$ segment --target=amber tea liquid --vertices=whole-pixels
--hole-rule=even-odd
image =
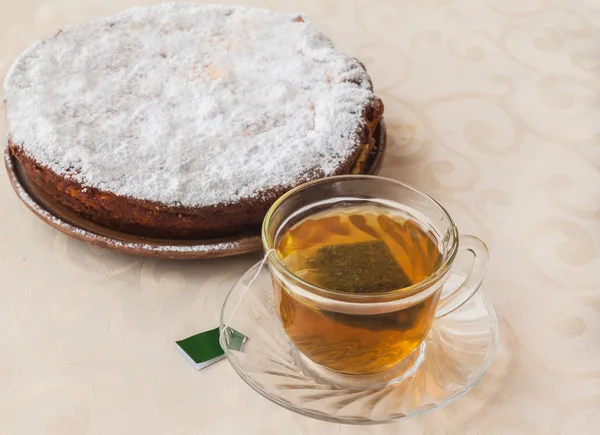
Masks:
[[[438,269],[443,261],[435,235],[409,216],[381,205],[340,206],[309,216],[281,234],[276,245],[280,260],[289,270],[307,282],[335,292],[361,294],[378,294],[392,292],[402,298],[404,289],[428,277]],[[413,305],[400,310],[376,314],[347,314],[320,308],[298,298],[279,283],[275,283],[276,304],[284,329],[298,350],[313,361],[338,372],[356,374],[372,373],[389,368],[407,356],[422,342],[432,323],[440,291]]]

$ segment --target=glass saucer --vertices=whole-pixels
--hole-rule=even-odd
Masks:
[[[486,296],[479,291],[465,304],[446,316],[436,319],[425,341],[408,357],[398,365],[384,372],[365,376],[341,375],[315,364],[297,352],[282,327],[275,309],[271,279],[268,268],[260,263],[249,269],[233,287],[226,299],[221,314],[221,330],[227,325],[246,335],[248,340],[241,351],[230,350],[227,345],[227,334],[221,335],[222,345],[229,361],[241,378],[260,394],[278,405],[308,417],[345,424],[370,424],[383,423],[415,417],[442,407],[457,399],[475,386],[489,367],[496,350],[498,339],[498,327],[495,312]],[[450,281],[460,280],[461,276],[451,276]],[[255,274],[257,278],[248,286]]]

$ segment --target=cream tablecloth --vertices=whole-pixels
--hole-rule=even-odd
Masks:
[[[226,361],[198,373],[175,351],[174,340],[217,326],[219,309],[234,280],[258,258],[251,256],[206,262],[179,262],[137,258],[91,248],[54,231],[31,214],[14,195],[5,176],[0,177],[0,434],[324,434],[583,435],[600,433],[600,71],[600,2],[577,0],[352,0],[255,0],[248,4],[304,13],[342,49],[364,60],[385,103],[390,144],[383,174],[412,183],[437,196],[455,218],[461,231],[481,236],[491,248],[491,262],[484,289],[498,311],[501,336],[499,352],[489,372],[472,392],[441,411],[404,423],[373,427],[347,427],[311,420],[279,408],[244,385]],[[14,58],[31,43],[62,25],[116,12],[135,4],[137,0],[0,0],[0,74],[4,73]]]

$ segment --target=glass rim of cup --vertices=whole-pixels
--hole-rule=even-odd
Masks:
[[[316,295],[329,299],[346,302],[373,303],[387,303],[394,300],[402,299],[405,303],[410,302],[405,299],[414,297],[420,299],[424,291],[433,287],[438,282],[446,276],[458,252],[459,240],[458,230],[453,220],[445,208],[432,196],[413,185],[386,177],[367,175],[337,175],[310,181],[293,188],[277,199],[269,209],[262,223],[261,238],[265,254],[270,264],[276,267],[277,271],[302,288],[308,289]],[[306,189],[319,184],[326,184],[341,180],[358,181],[362,179],[373,180],[385,183],[390,183],[407,188],[431,201],[444,215],[447,220],[451,234],[452,245],[447,249],[448,253],[442,264],[428,277],[407,287],[395,290],[366,294],[346,293],[335,291],[309,283],[289,270],[279,259],[275,249],[274,242],[268,234],[271,219],[279,207],[288,199]]]

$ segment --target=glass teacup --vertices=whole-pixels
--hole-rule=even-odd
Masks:
[[[297,187],[280,198],[267,213],[262,227],[262,240],[274,286],[276,310],[286,333],[300,354],[320,366],[339,373],[358,375],[377,373],[391,368],[406,360],[423,342],[435,318],[443,316],[461,306],[477,291],[483,279],[488,256],[486,245],[474,236],[459,236],[456,226],[444,208],[432,197],[409,185],[381,177],[352,175],[321,179]],[[412,226],[397,226],[411,236],[419,228],[429,235],[437,256],[432,269],[418,279],[413,276],[408,285],[381,291],[357,292],[342,291],[316,284],[314,279],[307,279],[315,270],[291,271],[290,250],[283,249],[282,238],[286,237],[303,222],[334,209],[365,210],[369,207],[384,210],[391,216],[401,216],[404,222],[410,222]],[[459,251],[467,251],[473,255],[471,269],[462,283],[447,282]],[[389,231],[400,238],[402,231],[393,229],[395,219],[383,217],[382,223],[391,222]],[[405,270],[413,270],[410,263],[422,262],[422,258],[414,254],[414,258],[406,257]],[[369,256],[378,251],[370,245],[364,261],[376,265]],[[326,231],[312,237],[328,237]]]

